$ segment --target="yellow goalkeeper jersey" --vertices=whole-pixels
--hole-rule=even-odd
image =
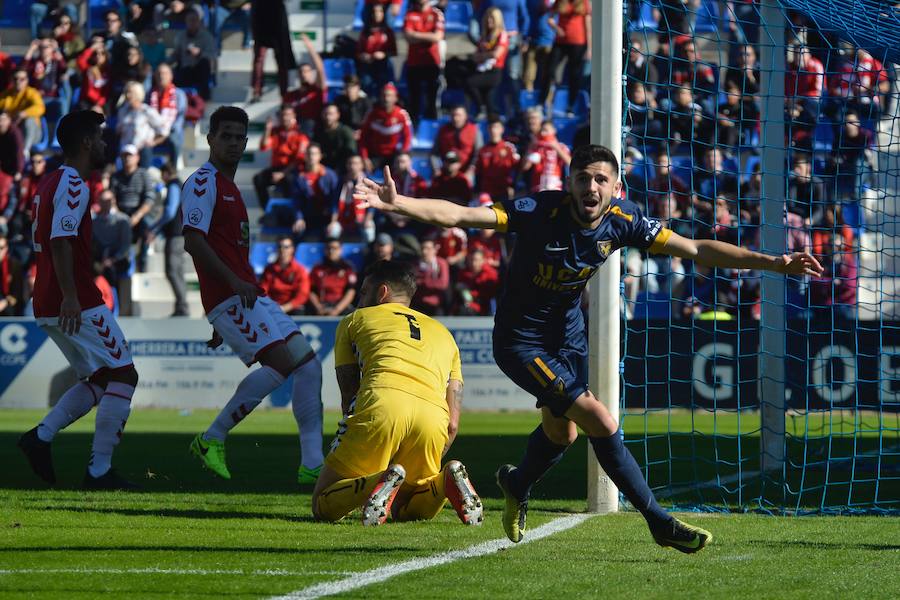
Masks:
[[[454,339],[446,327],[430,317],[396,302],[358,309],[344,318],[337,328],[335,347],[335,367],[358,364],[361,372],[360,391],[374,388],[400,390],[447,409],[446,389],[449,379],[462,380],[460,354]]]

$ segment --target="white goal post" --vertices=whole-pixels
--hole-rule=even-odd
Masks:
[[[622,134],[623,53],[624,11],[623,0],[596,0],[592,22],[591,109],[590,113],[591,142],[609,147],[616,156],[621,156]],[[594,394],[608,409],[614,418],[619,419],[620,310],[620,254],[615,252],[589,282],[589,385]],[[600,467],[589,443],[588,446],[588,511],[601,513],[618,511],[618,489]]]

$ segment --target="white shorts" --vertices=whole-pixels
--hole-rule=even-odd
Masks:
[[[59,328],[58,317],[44,317],[36,319],[37,324],[41,327],[60,349],[80,379],[84,379],[104,370],[115,370],[131,366],[133,363],[126,339],[110,310],[104,304],[81,312],[82,323],[78,333],[70,336],[65,333]]]
[[[302,343],[309,347],[294,321],[284,313],[279,305],[267,297],[258,297],[252,309],[243,308],[239,297],[235,295],[214,308],[208,315],[208,320],[223,339],[248,367],[256,362],[260,354],[272,346],[285,342],[290,338],[299,337],[291,340],[292,347]]]

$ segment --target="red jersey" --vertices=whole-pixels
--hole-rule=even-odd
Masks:
[[[555,148],[547,141],[539,140],[531,143],[528,149],[529,159],[533,164],[531,180],[531,192],[546,190],[562,190],[562,178],[565,165]],[[564,147],[568,150],[568,147],[560,143]]]
[[[362,54],[373,54],[376,52],[384,52],[388,57],[397,55],[396,39],[394,33],[389,27],[377,26],[370,29],[367,34],[364,30],[360,35],[357,45],[357,55]]]
[[[359,146],[360,154],[364,159],[371,156],[382,157],[390,157],[399,151],[408,152],[411,146],[412,138],[412,128],[411,119],[407,111],[397,105],[389,113],[382,104],[378,104],[370,110],[366,116],[360,129],[361,133]]]
[[[461,129],[456,129],[452,123],[446,123],[439,128],[435,145],[435,151],[438,156],[442,157],[451,151],[456,152],[462,164],[462,170],[466,170],[471,166],[475,156],[475,147],[478,142],[479,134],[479,127],[469,120]]]
[[[478,184],[478,191],[487,193],[496,201],[508,200],[508,190],[512,185],[514,172],[520,161],[520,157],[514,145],[502,140],[496,144],[485,145],[479,151],[476,163],[476,176]]]
[[[444,32],[445,28],[444,15],[438,8],[427,7],[422,11],[411,10],[407,12],[404,23],[404,32],[432,33]],[[409,42],[407,67],[424,66],[439,66],[441,62],[439,43],[423,42]]]
[[[83,82],[82,86],[81,101],[94,105],[102,106],[106,104],[110,93],[111,84],[109,63],[107,63],[99,69],[99,73],[91,67],[90,61],[96,51],[92,48],[88,48],[77,58],[77,64],[82,73]]]
[[[467,236],[464,229],[457,227],[442,229],[438,240],[439,246],[437,253],[438,256],[449,261],[465,254],[467,247]]]
[[[564,31],[564,37],[557,39],[557,43],[572,45],[586,45],[587,41],[585,27],[587,15],[591,15],[591,0],[582,0],[582,6],[580,10],[576,10],[575,3],[571,2],[567,2],[561,10],[557,9],[558,18],[557,19],[558,26]]]
[[[259,149],[263,151],[272,148],[271,164],[272,168],[286,168],[292,163],[298,164],[298,170],[303,170],[305,161],[305,154],[310,142],[308,137],[296,127],[289,130],[281,125],[274,127],[270,135],[262,140]]]
[[[503,69],[509,52],[509,34],[505,31],[501,31],[496,40],[479,40],[478,49],[481,52],[496,52],[499,48],[499,53],[477,66],[477,71],[487,71],[493,69]]]
[[[351,264],[343,260],[334,263],[324,262],[314,266],[311,275],[311,287],[323,304],[336,305],[343,297],[348,289],[356,285],[357,277]]]
[[[502,239],[498,236],[493,234],[489,237],[485,237],[478,235],[469,241],[469,250],[473,251],[477,249],[482,251],[485,257],[486,262],[492,266],[499,265],[503,258]]]
[[[824,68],[821,62],[816,58],[809,56],[805,64],[801,66],[799,70],[794,70],[790,68],[785,72],[785,97],[798,97],[821,98],[824,85]]]
[[[249,221],[246,208],[237,185],[217,170],[211,163],[207,162],[188,178],[181,189],[183,229],[201,232],[214,252],[237,277],[244,281],[257,284],[254,272],[249,263]],[[212,273],[206,271],[195,263],[203,306],[208,316],[219,304],[236,295],[230,286]],[[265,291],[257,285],[258,295],[265,295]]]
[[[104,303],[101,293],[95,284],[92,263],[92,222],[88,209],[90,200],[88,187],[75,170],[67,166],[62,166],[43,179],[33,200],[32,207],[32,231],[37,270],[33,296],[35,317],[58,317],[62,294],[53,264],[50,243],[53,238],[70,238],[74,279],[78,300],[82,310],[92,309]]]
[[[306,269],[294,259],[287,266],[283,266],[277,261],[268,265],[265,269],[260,282],[270,298],[280,305],[289,304],[292,311],[305,305],[308,299],[310,290],[310,278]]]
[[[304,84],[295,90],[291,90],[284,95],[282,99],[283,104],[293,105],[298,118],[301,120],[316,120],[320,118],[325,103],[327,98],[327,86],[323,83],[321,88],[316,85],[309,86]]]
[[[472,199],[472,189],[467,177],[460,172],[453,176],[441,172],[434,176],[430,189],[429,195],[434,198],[443,199],[466,207]]]
[[[467,307],[479,315],[490,315],[491,301],[496,297],[499,286],[499,274],[490,264],[484,264],[480,273],[475,273],[467,268],[461,269],[457,276],[458,285],[468,290],[471,295],[471,300],[466,303]]]

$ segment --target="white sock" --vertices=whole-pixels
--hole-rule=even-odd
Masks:
[[[135,390],[133,386],[115,381],[108,384],[98,406],[95,422],[95,431],[92,448],[92,454],[88,469],[91,476],[97,478],[107,473],[111,467],[112,452],[120,440],[131,409],[131,399]]]
[[[296,369],[293,373],[292,404],[293,413],[298,426],[301,449],[301,465],[308,468],[313,469],[322,465],[324,460],[322,446],[323,408],[321,398],[322,374],[321,365],[317,359],[313,359]]]
[[[84,381],[80,381],[64,393],[57,403],[38,425],[37,434],[38,438],[45,442],[51,442],[58,432],[85,415],[99,402],[104,390],[97,385]]]
[[[234,395],[225,406],[204,435],[204,439],[214,439],[223,442],[229,431],[233,428],[261,403],[264,398],[282,384],[285,378],[276,370],[264,365],[260,368],[251,372],[240,382]]]

